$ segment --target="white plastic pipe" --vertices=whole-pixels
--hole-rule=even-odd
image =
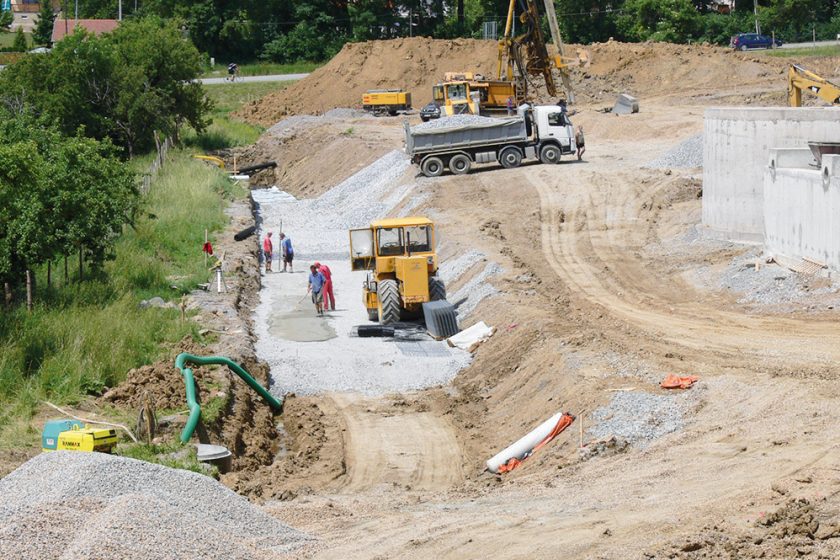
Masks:
[[[562,416],[562,412],[558,412],[526,435],[494,456],[486,462],[487,469],[494,473],[498,473],[501,466],[505,464],[512,458],[516,458],[520,460],[545,438],[550,434]]]

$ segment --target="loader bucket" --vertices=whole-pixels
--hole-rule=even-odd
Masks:
[[[432,336],[437,337],[447,338],[456,334],[460,331],[457,321],[457,313],[453,305],[444,300],[439,300],[422,304],[423,311],[426,327],[428,331]]]

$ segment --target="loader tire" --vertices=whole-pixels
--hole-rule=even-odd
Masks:
[[[386,325],[399,322],[401,317],[401,299],[398,286],[396,280],[381,280],[378,285],[378,297],[379,303],[378,316],[380,324]]]
[[[543,146],[540,152],[540,159],[543,164],[556,164],[560,162],[561,157],[561,153],[560,148],[554,145],[547,145]]]
[[[444,164],[440,158],[433,156],[425,159],[421,164],[421,172],[427,177],[436,177],[441,175],[444,170]]]
[[[469,173],[471,166],[471,161],[469,157],[463,154],[456,154],[450,159],[449,163],[449,167],[451,171],[455,174],[460,175]]]
[[[509,147],[502,150],[499,156],[499,161],[504,168],[517,168],[521,163],[522,155],[518,148],[513,147]]]
[[[438,301],[446,299],[446,291],[444,283],[440,278],[434,276],[429,278],[429,291],[430,301]]]

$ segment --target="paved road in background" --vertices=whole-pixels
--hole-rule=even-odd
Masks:
[[[780,48],[784,49],[807,48],[811,48],[815,46],[819,47],[826,46],[840,45],[840,40],[829,40],[827,41],[807,42],[797,43],[783,44]]]
[[[285,74],[273,75],[251,76],[246,76],[238,78],[235,83],[264,82],[279,82],[300,80],[308,76],[310,73],[300,73],[296,74]],[[207,85],[228,83],[225,77],[219,77],[217,78],[202,78],[197,81]]]

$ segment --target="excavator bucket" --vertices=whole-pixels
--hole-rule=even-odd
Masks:
[[[422,304],[426,328],[431,335],[437,338],[447,338],[460,332],[457,321],[457,312],[452,304],[444,300],[438,300]]]

